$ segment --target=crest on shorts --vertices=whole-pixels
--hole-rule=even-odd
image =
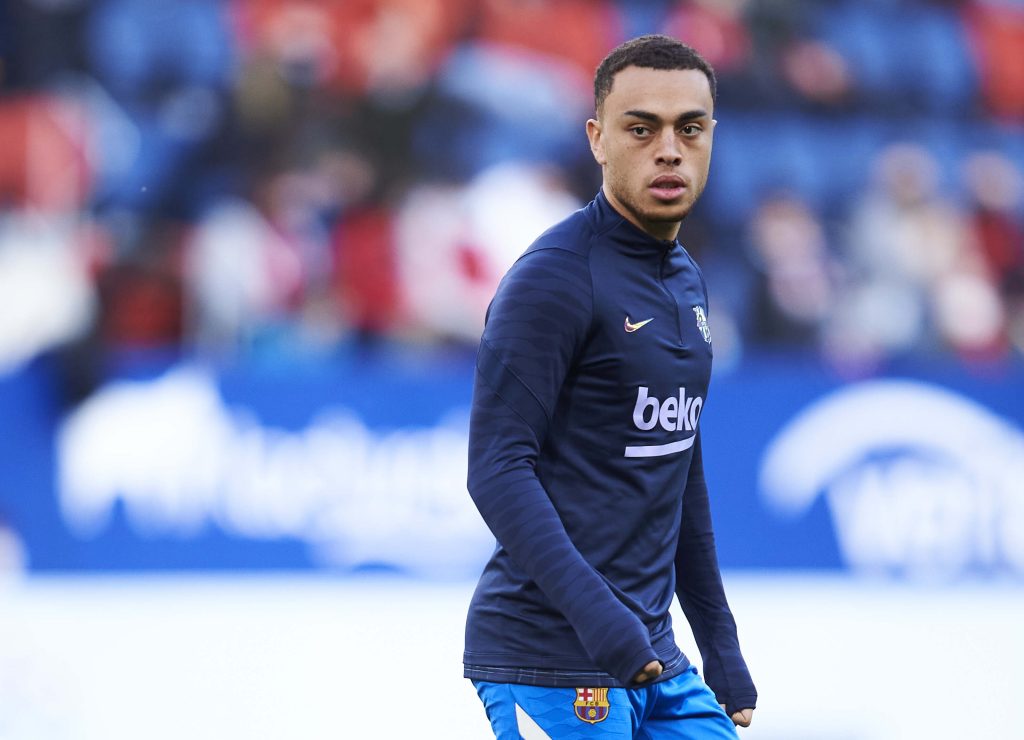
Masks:
[[[576,699],[574,703],[574,710],[578,719],[591,724],[596,724],[606,719],[609,713],[610,707],[607,696],[608,688],[576,688]]]
[[[698,305],[692,307],[692,309],[695,314],[698,328],[705,342],[710,344],[711,340],[711,333],[706,315],[702,306]]]

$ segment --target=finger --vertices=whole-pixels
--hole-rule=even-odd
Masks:
[[[658,661],[650,661],[634,678],[634,683],[640,684],[657,677],[660,676],[663,671],[662,664]]]
[[[737,725],[743,727],[747,727],[751,724],[752,718],[752,708],[747,708],[734,713],[732,714],[732,721]]]

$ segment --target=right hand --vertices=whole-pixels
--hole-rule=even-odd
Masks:
[[[637,673],[633,680],[634,684],[641,684],[654,679],[661,675],[663,671],[663,667],[660,661],[655,660],[649,662],[641,671]]]

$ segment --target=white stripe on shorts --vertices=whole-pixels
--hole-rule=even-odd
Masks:
[[[550,736],[547,735],[525,711],[517,702],[515,707],[518,730],[524,740],[551,740]]]

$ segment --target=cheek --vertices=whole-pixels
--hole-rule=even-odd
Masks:
[[[695,175],[702,179],[706,179],[709,169],[711,154],[711,145],[693,151],[692,155],[691,162],[695,170]]]
[[[630,192],[636,189],[639,178],[638,173],[638,168],[632,165],[630,161],[622,158],[615,161],[615,166],[607,168],[610,180],[615,183],[621,192]]]
[[[610,166],[617,170],[622,179],[631,179],[635,174],[639,172],[640,158],[640,154],[633,148],[626,146],[620,145],[607,153],[608,162]]]
[[[711,156],[713,147],[713,142],[709,141],[704,149],[703,147],[702,156],[706,168],[710,161]]]

